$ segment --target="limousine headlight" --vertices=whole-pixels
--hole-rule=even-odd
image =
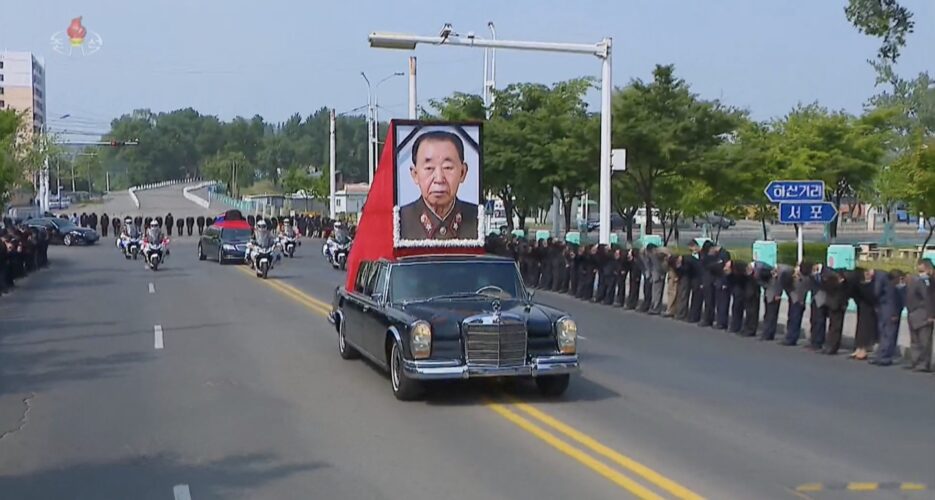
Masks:
[[[556,323],[556,335],[559,349],[562,354],[573,354],[576,352],[577,326],[575,322],[569,317],[561,317]]]
[[[424,359],[429,357],[431,352],[432,333],[431,326],[427,321],[417,321],[411,326],[410,333],[410,345],[413,357],[416,359]]]

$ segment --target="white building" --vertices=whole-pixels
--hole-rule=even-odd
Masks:
[[[335,192],[335,215],[346,214],[358,215],[362,210],[369,191],[369,184],[365,183],[357,184],[346,184],[343,189]]]

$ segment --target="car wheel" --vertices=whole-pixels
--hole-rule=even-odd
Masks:
[[[540,394],[546,397],[560,397],[567,389],[570,382],[570,374],[564,374],[562,375],[553,375],[536,377],[535,381]]]
[[[68,234],[64,236],[63,240],[63,244],[66,246],[71,246],[74,244],[74,240],[72,236]]]
[[[403,369],[403,363],[401,347],[398,341],[394,341],[391,349],[390,358],[390,376],[393,393],[396,399],[403,401],[411,401],[419,398],[423,394],[423,389],[422,385],[419,381],[408,378]]]
[[[338,335],[338,341],[339,353],[342,359],[349,360],[360,358],[360,353],[346,342],[344,321],[339,322]]]
[[[203,244],[199,243],[197,249],[198,261],[202,261],[206,260],[207,256],[204,254],[202,245]]]

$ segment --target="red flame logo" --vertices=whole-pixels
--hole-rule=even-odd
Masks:
[[[82,25],[81,21],[82,17],[79,16],[71,20],[70,24],[66,31],[67,34],[73,44],[77,43],[80,44],[84,39],[87,33],[86,28]]]

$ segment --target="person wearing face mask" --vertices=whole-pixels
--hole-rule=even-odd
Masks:
[[[909,280],[906,290],[906,306],[908,310],[908,323],[910,330],[910,364],[905,368],[921,372],[931,372],[932,341],[933,337],[933,320],[935,316],[932,305],[932,282],[933,266],[931,261],[924,259],[917,266],[917,275]]]
[[[874,271],[874,289],[878,299],[877,311],[879,327],[880,339],[877,349],[873,354],[870,363],[879,366],[888,366],[893,363],[893,359],[897,352],[897,343],[902,311],[905,303],[905,282],[903,273],[897,269],[886,274],[881,271]]]
[[[855,350],[851,353],[850,358],[858,360],[866,360],[868,356],[868,351],[878,340],[878,330],[879,320],[878,316],[879,304],[879,298],[874,277],[875,271],[858,268],[851,275],[851,296],[857,305],[857,320],[855,340]]]

